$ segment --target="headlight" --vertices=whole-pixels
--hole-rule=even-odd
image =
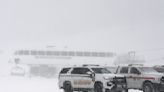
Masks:
[[[114,79],[112,78],[106,77],[102,77],[106,80],[112,81]]]
[[[161,79],[160,77],[160,82],[163,83],[164,83],[164,77],[162,77]]]
[[[112,83],[111,82],[107,82],[107,86],[112,86]]]

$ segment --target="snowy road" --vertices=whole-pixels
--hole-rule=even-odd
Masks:
[[[38,77],[33,78],[17,77],[16,76],[12,77],[8,76],[6,77],[2,76],[4,77],[0,77],[0,92],[63,92],[63,90],[60,90],[58,87],[57,83],[57,79],[49,79]],[[143,91],[133,90],[128,91],[131,92],[141,92]]]

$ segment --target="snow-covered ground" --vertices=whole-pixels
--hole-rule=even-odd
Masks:
[[[52,79],[48,79],[40,77],[27,78],[27,77],[11,76],[1,76],[0,79],[0,92],[63,92],[63,90],[60,90],[58,87],[57,83],[58,83],[56,78]],[[130,90],[130,92],[141,92],[143,91],[134,90]]]

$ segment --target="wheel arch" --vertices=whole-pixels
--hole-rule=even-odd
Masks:
[[[70,84],[72,87],[71,81],[64,81],[63,84],[63,89],[65,85]]]
[[[95,86],[95,85],[100,84],[102,84],[103,87],[103,83],[100,81],[96,81],[94,84],[94,88]]]
[[[144,86],[146,83],[153,83],[149,80],[145,80],[142,85],[142,90]]]

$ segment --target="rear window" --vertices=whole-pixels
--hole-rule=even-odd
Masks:
[[[68,72],[71,68],[63,68],[60,73],[60,74],[64,74]]]

